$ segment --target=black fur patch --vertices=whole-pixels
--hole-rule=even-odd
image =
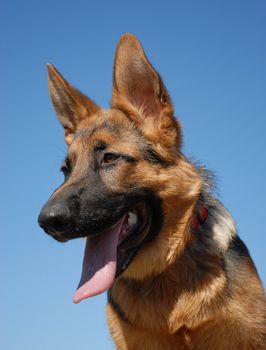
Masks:
[[[124,312],[120,306],[113,298],[111,292],[111,290],[109,290],[107,294],[108,301],[115,311],[124,322],[129,322]]]
[[[234,273],[236,273],[237,269],[237,265],[242,263],[249,264],[250,267],[257,273],[256,267],[251,257],[248,249],[245,244],[237,234],[235,237],[233,237],[230,243],[227,251],[225,255],[225,264],[227,275],[230,279],[234,279]]]
[[[233,238],[230,243],[229,247],[229,251],[233,251],[233,252],[238,254],[240,258],[241,257],[243,258],[251,259],[249,251],[245,244],[238,235],[234,237]]]

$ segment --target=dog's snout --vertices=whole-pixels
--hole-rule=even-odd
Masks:
[[[64,233],[68,228],[71,224],[71,214],[67,206],[61,203],[57,203],[53,204],[46,204],[41,211],[38,220],[39,225],[48,233],[53,235],[56,238],[60,238],[56,236]]]

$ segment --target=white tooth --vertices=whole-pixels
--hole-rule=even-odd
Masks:
[[[130,211],[128,214],[128,222],[129,226],[132,226],[136,224],[137,222],[137,215],[133,212]]]

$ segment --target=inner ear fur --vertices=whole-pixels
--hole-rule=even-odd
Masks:
[[[181,142],[180,127],[173,115],[173,106],[169,95],[160,76],[153,67],[146,56],[144,51],[141,45],[135,36],[129,33],[123,35],[118,44],[115,57],[113,77],[113,83],[112,106],[114,108],[121,109],[133,118],[136,123],[150,135],[152,139],[164,138],[161,142],[172,146],[174,141],[175,146],[179,147]],[[164,136],[168,137],[167,141]]]
[[[53,105],[59,120],[64,128],[65,132],[65,139],[68,144],[70,144],[77,129],[77,127],[81,120],[83,120],[96,113],[99,111],[99,107],[90,99],[74,87],[66,80],[63,77],[51,64],[47,64],[48,72],[48,82],[49,90]]]

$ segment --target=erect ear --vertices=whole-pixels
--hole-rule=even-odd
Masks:
[[[141,111],[144,116],[159,116],[164,109],[169,114],[173,114],[173,107],[169,96],[159,75],[148,60],[141,45],[134,35],[126,33],[121,38],[117,47],[114,66],[113,89],[112,106],[116,107],[120,104],[126,101]]]
[[[99,108],[95,103],[86,96],[79,91],[68,83],[58,71],[50,64],[48,64],[48,82],[50,95],[57,115],[61,123],[65,130],[65,139],[67,144],[71,143],[75,132],[80,121],[84,119],[97,112]]]

